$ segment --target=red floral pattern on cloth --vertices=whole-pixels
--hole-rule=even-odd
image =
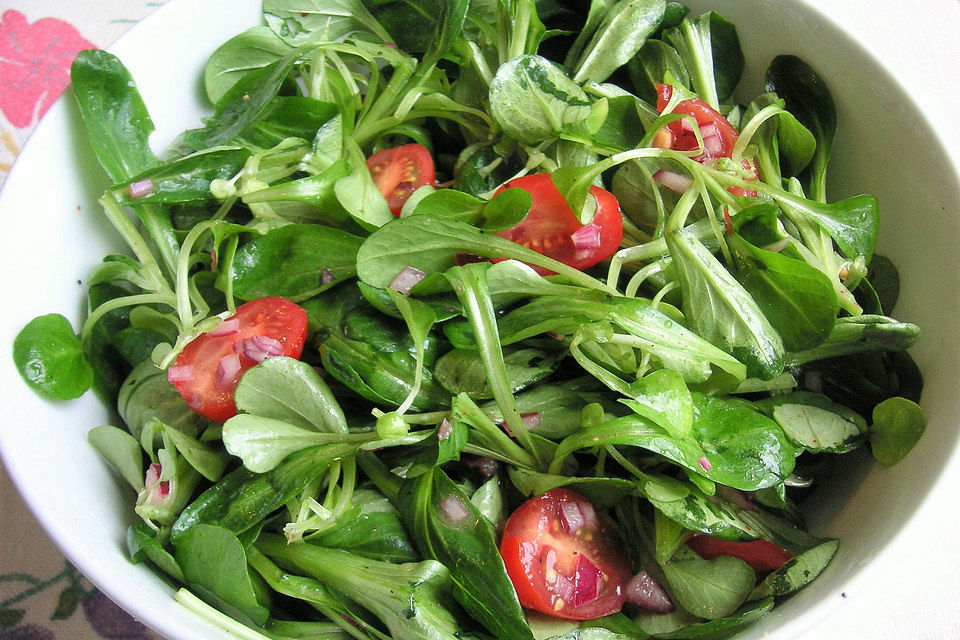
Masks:
[[[55,18],[42,18],[31,24],[23,14],[14,10],[7,10],[0,18],[0,110],[12,126],[23,128],[35,123],[46,111],[69,84],[70,66],[78,51],[96,47],[84,38],[71,23]]]

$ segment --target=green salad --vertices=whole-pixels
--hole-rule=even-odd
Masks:
[[[884,466],[901,460],[923,434],[922,375],[907,352],[920,329],[890,317],[900,287],[895,265],[875,252],[879,204],[870,194],[828,202],[825,177],[838,119],[826,79],[795,55],[770,60],[761,96],[737,93],[745,62],[735,26],[715,12],[694,16],[683,4],[658,0],[554,0],[263,0],[264,22],[223,43],[208,60],[203,80],[213,113],[158,157],[147,142],[154,125],[127,69],[110,52],[83,51],[72,66],[73,90],[90,144],[112,185],[99,203],[130,252],[106,255],[89,276],[89,314],[78,333],[56,313],[31,320],[14,342],[13,357],[26,382],[52,399],[76,398],[92,388],[124,422],[92,429],[88,440],[133,489],[130,506],[140,518],[126,538],[132,562],[146,563],[178,588],[177,600],[241,638],[377,640],[722,638],[735,633],[817,578],[843,542],[807,530],[799,503],[863,446]]]

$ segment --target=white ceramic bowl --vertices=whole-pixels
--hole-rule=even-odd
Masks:
[[[831,164],[830,193],[835,198],[868,191],[881,201],[881,235],[878,251],[891,257],[901,269],[903,287],[897,317],[919,324],[925,332],[913,352],[927,378],[922,405],[931,421],[925,437],[906,460],[889,471],[868,462],[851,466],[829,492],[817,493],[810,508],[814,532],[842,538],[841,550],[828,571],[810,587],[781,606],[741,637],[794,638],[840,606],[840,592],[864,581],[864,571],[909,522],[937,482],[960,477],[959,465],[950,463],[957,441],[960,351],[960,287],[955,256],[960,255],[960,181],[949,154],[935,136],[925,113],[888,71],[849,35],[848,29],[815,9],[826,0],[720,0],[711,4],[697,0],[694,9],[716,8],[738,26],[747,60],[743,96],[755,95],[768,60],[778,53],[796,53],[812,64],[828,81],[839,110],[839,131]],[[117,419],[91,393],[76,402],[44,402],[26,388],[9,361],[0,367],[0,391],[4,409],[0,448],[7,471],[48,534],[87,577],[132,614],[171,640],[227,640],[228,635],[175,604],[171,588],[144,566],[130,565],[124,548],[125,529],[133,521],[132,494],[115,479],[85,440],[88,429]],[[57,311],[78,322],[84,310],[84,276],[119,240],[101,217],[95,199],[106,185],[83,136],[70,93],[48,112],[19,158],[0,196],[0,261],[6,281],[0,341],[9,346],[18,330],[34,315]],[[205,59],[224,39],[260,22],[258,0],[172,0],[110,47],[131,69],[158,128],[152,142],[159,150],[206,113],[199,80]],[[903,37],[891,47],[930,46],[927,40],[910,45],[911,29],[894,30]],[[891,3],[871,9],[887,19],[899,15]],[[853,32],[865,32],[859,19]]]

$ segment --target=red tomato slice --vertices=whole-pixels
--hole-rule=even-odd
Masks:
[[[237,413],[234,398],[234,391],[241,374],[266,357],[277,355],[299,358],[303,349],[307,331],[307,313],[299,306],[280,297],[265,297],[238,306],[235,315],[222,322],[215,330],[200,335],[185,346],[168,372],[168,377],[194,412],[217,422],[223,422]]]
[[[593,220],[587,225],[582,225],[555,186],[549,174],[536,174],[521,177],[509,182],[496,193],[508,188],[520,188],[530,193],[533,199],[531,209],[526,218],[512,228],[502,231],[498,235],[579,270],[586,269],[613,255],[619,248],[623,233],[623,222],[618,200],[609,192],[594,186],[589,191],[597,199],[597,209]],[[551,274],[548,270],[535,267],[541,275]]]
[[[693,159],[699,162],[704,162],[715,157],[729,157],[739,134],[727,119],[699,98],[692,98],[678,103],[671,112],[693,116],[701,130],[706,147],[703,154]],[[673,135],[672,150],[689,151],[699,148],[694,132],[684,126],[685,120],[679,120],[666,125]],[[658,93],[657,109],[660,113],[665,109],[672,95],[673,89],[670,85],[657,84],[656,88]],[[714,128],[717,141],[713,142],[707,139],[713,138]]]
[[[435,184],[435,170],[434,163],[429,151],[421,144],[408,144],[377,152],[366,161],[366,165],[380,191],[386,199],[393,214],[399,217],[403,204],[418,187]]]
[[[764,573],[777,570],[786,562],[794,558],[791,554],[775,544],[765,540],[759,540],[747,542],[733,542],[721,540],[705,534],[696,534],[687,541],[687,545],[696,553],[703,558],[709,560],[722,555],[730,556],[742,559],[758,573]]]
[[[506,523],[500,549],[507,571],[523,606],[553,616],[576,620],[587,620],[609,615],[620,610],[625,602],[624,587],[629,580],[631,563],[606,523],[585,498],[570,490],[558,488],[527,501],[514,512]]]

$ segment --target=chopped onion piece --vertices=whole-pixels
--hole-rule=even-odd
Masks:
[[[390,284],[389,288],[404,295],[408,295],[414,286],[427,276],[424,272],[412,267],[406,267],[396,276]]]
[[[218,363],[215,377],[215,381],[218,386],[228,386],[236,382],[238,375],[241,370],[241,363],[239,354],[229,354],[221,358]]]
[[[705,124],[700,127],[701,133],[704,138],[713,137],[720,137],[719,131],[716,124],[712,122],[709,123]]]
[[[578,556],[575,572],[574,583],[573,606],[578,606],[595,600],[599,594],[600,588],[602,584],[602,575],[600,571],[597,567],[582,551]]]
[[[135,200],[143,198],[153,193],[154,189],[154,183],[149,179],[145,179],[131,183],[128,188],[129,196],[131,200]]]
[[[659,183],[671,190],[678,193],[683,193],[689,188],[693,181],[690,177],[677,173],[660,169],[652,175],[654,181]]]
[[[265,336],[256,336],[242,340],[242,351],[244,355],[254,361],[259,362],[269,357],[279,356],[283,354],[283,345],[278,340]]]
[[[533,413],[521,414],[521,420],[525,428],[529,431],[535,430],[540,424],[542,417],[541,412],[535,412]]]
[[[593,249],[599,247],[601,243],[600,235],[601,231],[600,227],[592,223],[590,223],[576,230],[570,237],[572,243],[577,251]]]
[[[585,517],[580,507],[577,503],[564,501],[561,506],[561,515],[560,519],[561,525],[565,533],[575,533],[583,527],[585,523]]]
[[[719,135],[704,136],[704,148],[707,153],[712,156],[718,156],[723,155],[723,143]]]
[[[711,471],[712,465],[706,457],[707,456],[701,456],[698,461],[701,467],[706,471]]]
[[[442,441],[448,439],[453,431],[453,427],[447,418],[444,418],[438,427],[437,432],[438,439]]]
[[[330,283],[334,281],[335,277],[329,269],[324,268],[321,273],[321,284],[325,285]]]
[[[439,506],[441,513],[447,517],[452,523],[456,524],[461,522],[467,518],[469,514],[466,508],[457,495],[451,495],[441,502]]]
[[[659,583],[655,580],[645,571],[641,571],[629,581],[625,588],[625,594],[627,601],[646,611],[663,614],[668,613],[674,610],[674,605],[669,597]]]
[[[168,369],[168,382],[189,382],[195,380],[195,371],[193,365],[179,365],[177,366],[173,366]]]
[[[236,334],[240,332],[239,318],[234,317],[223,321],[219,324],[211,331],[207,334],[213,337],[217,337]]]

